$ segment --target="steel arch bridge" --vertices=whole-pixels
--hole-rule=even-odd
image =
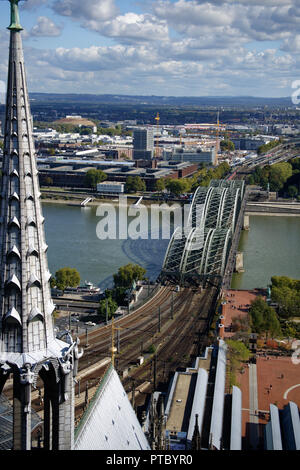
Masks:
[[[185,227],[177,227],[173,234],[166,252],[160,277],[164,280],[176,281],[180,283],[203,280],[212,277],[222,278],[230,250],[232,240],[245,191],[244,181],[212,180],[209,187],[198,187],[194,195]]]

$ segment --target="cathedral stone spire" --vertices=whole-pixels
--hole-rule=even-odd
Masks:
[[[18,8],[18,0],[9,0],[11,5],[10,40],[3,164],[2,171],[0,222],[0,256],[1,260],[0,279],[0,393],[9,374],[13,372],[14,382],[14,449],[30,449],[30,395],[31,385],[35,385],[38,375],[43,379],[49,417],[45,427],[45,441],[49,448],[71,448],[73,428],[73,382],[71,371],[77,370],[78,348],[70,336],[64,341],[58,340],[54,334],[52,314],[54,310],[49,281],[51,276],[48,269],[46,244],[34,145],[32,134],[32,124],[26,80]],[[52,418],[56,412],[56,424],[62,419],[65,427],[71,431],[67,434],[58,433],[52,437]]]

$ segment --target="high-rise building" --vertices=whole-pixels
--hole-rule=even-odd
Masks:
[[[51,276],[48,269],[46,244],[34,145],[32,135],[32,123],[25,74],[18,6],[19,0],[9,0],[11,5],[10,43],[7,90],[6,113],[4,131],[4,149],[2,174],[0,225],[0,255],[1,259],[0,284],[0,394],[8,378],[13,377],[13,450],[31,450],[31,393],[39,378],[43,381],[44,395],[44,449],[67,450],[74,447],[74,380],[77,370],[79,354],[77,345],[68,334],[60,339],[55,338],[52,315],[55,307],[52,301],[49,281]]]
[[[154,148],[154,133],[152,128],[135,128],[133,135],[133,156],[134,160],[150,160],[153,158]]]

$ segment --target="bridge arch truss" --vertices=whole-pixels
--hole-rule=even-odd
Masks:
[[[161,274],[163,278],[180,282],[193,278],[203,279],[209,277],[216,277],[221,278],[224,274],[225,268],[229,253],[244,192],[244,181],[213,180],[208,188],[198,187],[194,195],[189,213],[187,225],[183,231],[180,226],[176,229],[170,241],[164,261]]]

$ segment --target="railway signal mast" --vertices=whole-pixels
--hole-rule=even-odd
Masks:
[[[114,317],[112,317],[111,325],[112,329],[112,336],[111,334],[112,339],[111,348],[110,347],[111,355],[111,362],[113,367],[114,367],[115,359],[115,354],[120,352],[119,349],[119,340],[120,342],[119,335],[118,336],[118,348],[115,347],[115,331],[117,330],[118,335],[119,333],[119,331],[123,328],[119,327],[115,327],[114,322]]]

